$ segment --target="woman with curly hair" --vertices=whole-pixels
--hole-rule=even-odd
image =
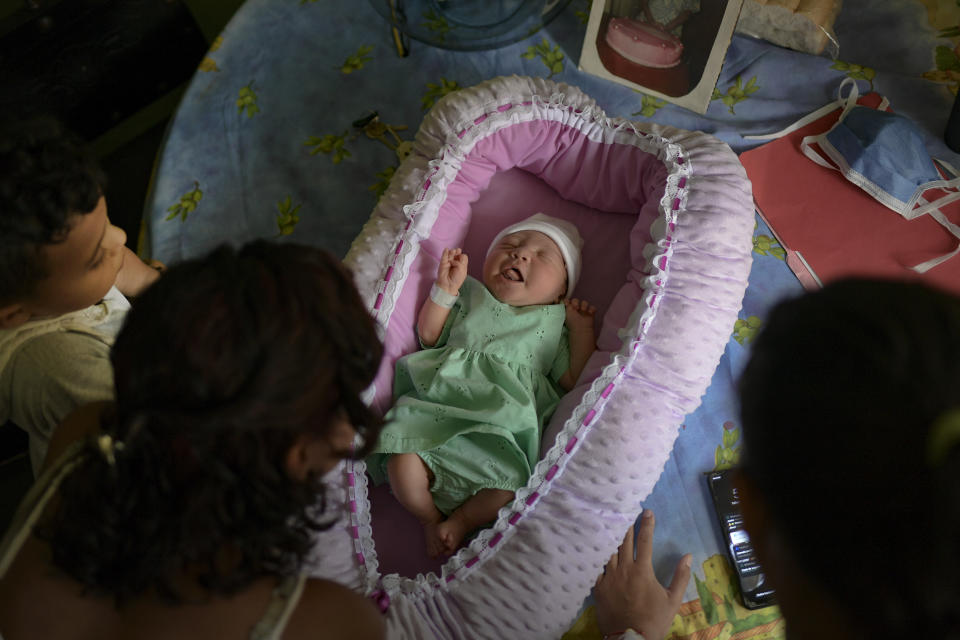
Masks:
[[[339,584],[302,577],[302,566],[315,532],[334,524],[324,512],[322,476],[345,458],[364,456],[376,441],[381,424],[359,397],[375,375],[383,351],[374,327],[347,273],[333,257],[318,249],[258,241],[238,250],[222,247],[206,257],[178,264],[146,292],[131,311],[112,351],[116,390],[116,404],[87,405],[68,418],[52,441],[46,473],[22,507],[0,550],[0,639],[73,638],[381,638],[384,625],[374,605]]]

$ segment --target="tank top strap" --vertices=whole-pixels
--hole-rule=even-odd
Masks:
[[[85,458],[83,451],[85,440],[78,440],[70,445],[56,461],[53,465],[44,471],[27,493],[18,507],[7,532],[0,543],[0,578],[3,578],[30,534],[52,496],[55,495],[61,483]]]
[[[283,633],[302,595],[307,579],[306,573],[285,578],[273,589],[269,603],[263,616],[252,628],[249,636],[250,640],[279,640]]]

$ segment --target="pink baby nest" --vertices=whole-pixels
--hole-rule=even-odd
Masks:
[[[426,117],[416,137],[414,153],[404,161],[345,259],[379,326],[386,354],[368,399],[381,412],[390,405],[394,363],[399,356],[418,348],[414,329],[417,312],[428,293],[442,248],[461,246],[471,255],[471,273],[476,276],[490,239],[504,226],[540,210],[576,223],[584,239],[583,275],[573,294],[598,305],[598,349],[574,389],[565,396],[543,435],[542,458],[529,482],[496,521],[441,566],[408,567],[402,575],[390,572],[386,549],[399,538],[411,556],[423,556],[423,535],[398,533],[404,527],[371,515],[391,496],[379,491],[372,509],[364,462],[346,462],[326,476],[330,502],[342,517],[335,527],[321,534],[309,566],[311,575],[332,579],[377,597],[385,612],[390,638],[558,638],[572,623],[600,571],[660,476],[684,416],[697,407],[726,345],[739,310],[750,267],[754,219],[750,185],[737,158],[727,146],[709,135],[607,117],[593,100],[574,87],[539,78],[500,77],[444,97]]]
[[[607,44],[616,52],[631,62],[653,68],[670,68],[679,65],[683,50],[683,44],[678,38],[663,30],[638,20],[621,17],[614,17],[609,22],[605,36]]]

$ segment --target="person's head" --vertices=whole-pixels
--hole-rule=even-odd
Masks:
[[[56,517],[45,527],[56,565],[91,589],[122,600],[152,588],[175,599],[175,577],[186,570],[213,593],[229,593],[264,575],[284,575],[296,570],[324,516],[314,508],[322,495],[321,476],[343,458],[363,456],[375,443],[381,423],[360,397],[376,373],[383,352],[374,325],[345,269],[325,251],[304,246],[257,241],[238,250],[222,247],[205,257],[176,264],[136,302],[111,352],[116,382],[116,412],[103,428],[123,445],[111,465],[90,442],[88,460],[64,481]],[[363,442],[352,448],[357,433]]]
[[[113,285],[122,264],[125,233],[110,223],[102,190],[104,177],[96,161],[78,138],[66,131],[55,120],[42,118],[20,121],[4,118],[0,125],[0,328],[13,328],[32,318],[57,315],[84,308],[99,301]]]
[[[960,638],[960,298],[914,283],[847,279],[775,306],[758,337],[739,384],[745,449],[739,479],[746,523],[790,625],[826,620],[827,615],[865,638]]]
[[[580,273],[580,253],[582,241],[576,227],[568,222],[539,213],[502,230],[492,241],[483,266],[483,283],[500,302],[520,306],[557,303],[572,292]]]

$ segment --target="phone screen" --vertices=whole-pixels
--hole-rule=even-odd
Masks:
[[[756,557],[748,534],[743,527],[743,520],[739,507],[740,500],[736,489],[731,482],[729,472],[725,470],[708,472],[707,479],[723,536],[726,542],[728,555],[736,570],[743,603],[746,608],[754,609],[775,604],[774,591],[766,585],[766,578]]]

